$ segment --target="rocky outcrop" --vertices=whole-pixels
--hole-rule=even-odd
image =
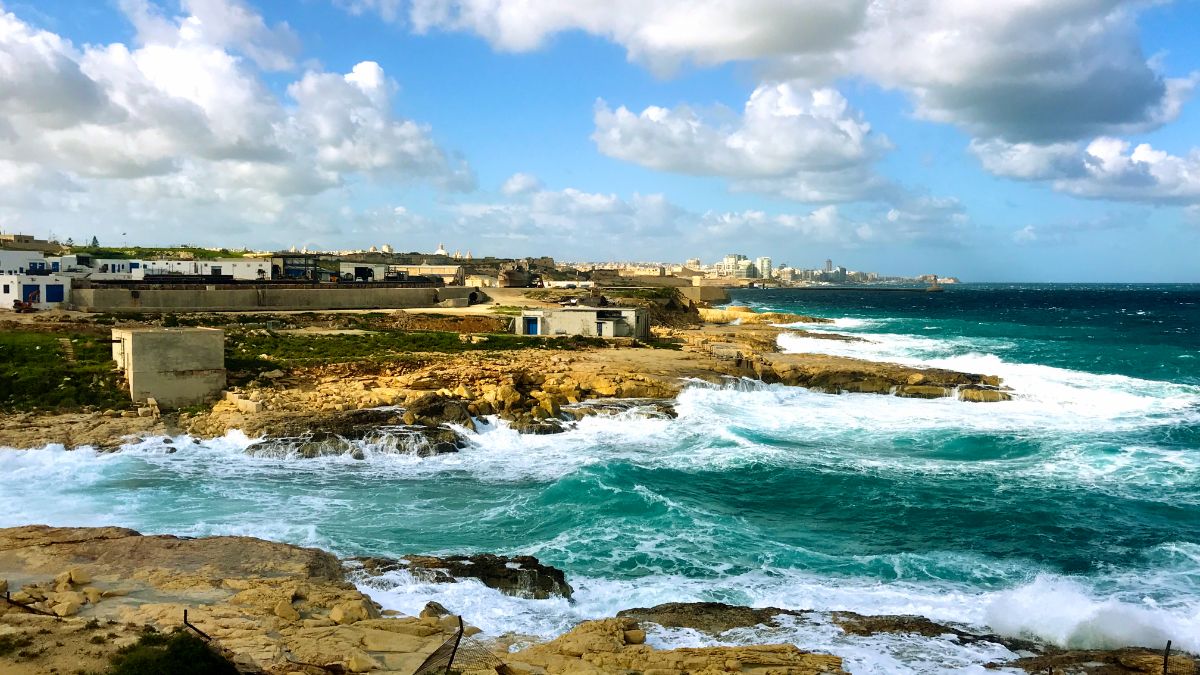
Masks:
[[[768,312],[762,313],[756,312],[748,307],[732,306],[722,309],[698,308],[700,318],[705,322],[717,324],[728,324],[736,322],[740,324],[792,324],[799,323],[822,324],[833,324],[832,320],[824,318],[786,313]]]
[[[359,441],[364,441],[375,448],[389,448],[394,452],[427,456],[457,451],[466,445],[466,440],[457,432],[443,424],[449,422],[474,424],[461,402],[429,400],[430,394],[418,409],[422,415],[418,418],[411,409],[401,410],[393,408],[357,410],[319,414],[307,417],[284,414],[265,415],[258,418],[248,433],[264,437],[247,448],[247,453],[270,456],[297,456],[307,458],[330,455],[350,454],[360,459],[364,458]]]
[[[387,617],[374,602],[345,580],[341,562],[327,552],[242,537],[179,538],[167,536],[144,536],[124,528],[55,528],[33,526],[0,530],[0,578],[22,581],[12,598],[23,607],[0,603],[0,633],[16,633],[32,642],[29,649],[11,658],[50,664],[68,635],[102,625],[101,638],[86,643],[87,655],[71,654],[77,665],[87,657],[103,663],[105,654],[133,642],[146,624],[162,632],[179,628],[188,609],[189,621],[230,652],[247,672],[366,672],[370,670],[396,670],[411,674],[427,655],[443,643],[458,626],[456,617]],[[4,656],[0,656],[0,672],[8,672]],[[54,623],[55,617],[67,617],[63,623]],[[302,663],[318,667],[309,671]],[[132,634],[122,628],[135,626]]]
[[[1019,668],[1028,673],[1069,673],[1075,675],[1195,675],[1200,672],[1200,662],[1192,656],[1184,654],[1174,654],[1164,659],[1164,652],[1140,648],[1124,648],[1112,650],[1055,650],[1046,654],[1023,657],[1010,662],[988,664],[987,668]]]
[[[355,559],[367,575],[376,576],[395,570],[405,570],[421,580],[436,583],[454,583],[463,578],[474,578],[489,587],[514,596],[535,599],[558,597],[570,598],[573,591],[561,570],[541,563],[533,556],[501,556],[489,554],[441,557],[414,555],[398,559],[368,557]]]
[[[738,673],[760,675],[808,675],[845,673],[840,657],[806,652],[793,645],[770,645],[739,647],[684,648],[668,650],[657,650],[644,644],[647,635],[633,618],[614,618],[586,622],[553,641],[518,652],[508,659],[510,665],[518,671],[535,672],[539,669],[552,675],[562,673],[597,675],[604,673],[644,673],[648,675],[715,675],[719,673]]]
[[[668,603],[649,608],[635,608],[620,611],[617,616],[630,618],[642,622],[648,622],[671,628],[690,628],[713,636],[735,628],[742,628],[760,625],[778,626],[777,617],[782,615],[793,616],[802,616],[806,613],[772,607],[766,608],[753,608],[714,602],[696,602],[692,603]]]

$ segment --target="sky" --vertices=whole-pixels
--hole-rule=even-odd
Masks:
[[[341,249],[391,245],[398,251],[469,251],[475,256],[550,256],[567,261],[715,261],[727,253],[772,257],[776,266],[820,267],[826,258],[852,269],[899,275],[934,273],[970,281],[1200,282],[1200,2],[1096,0],[342,0],[0,0],[0,230],[106,244]]]

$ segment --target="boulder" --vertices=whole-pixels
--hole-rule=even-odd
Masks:
[[[294,607],[290,599],[284,598],[274,607],[273,612],[276,616],[289,622],[294,622],[300,620],[300,614]]]

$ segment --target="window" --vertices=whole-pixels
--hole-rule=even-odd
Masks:
[[[4,284],[3,287],[3,294],[9,294],[10,292],[10,287],[8,284]]]

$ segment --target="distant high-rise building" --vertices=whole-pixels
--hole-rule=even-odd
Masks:
[[[833,272],[833,264],[831,259],[826,259],[824,271],[827,272]]]
[[[699,270],[702,266],[701,262],[699,258],[690,258],[685,262],[684,266],[690,269]]]
[[[772,258],[763,256],[756,259],[755,266],[758,271],[759,277],[765,279],[771,279],[773,275]]]

